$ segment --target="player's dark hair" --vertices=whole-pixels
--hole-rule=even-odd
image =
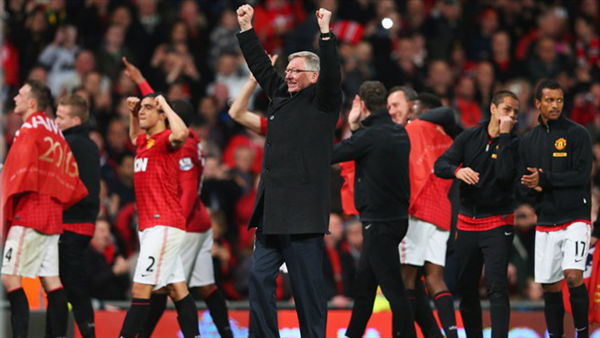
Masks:
[[[377,81],[365,81],[360,87],[358,91],[358,95],[365,103],[366,107],[370,112],[374,112],[378,110],[385,109],[387,102],[387,91],[385,87],[381,82]]]
[[[543,79],[538,82],[534,94],[535,99],[537,100],[541,100],[543,94],[542,93],[544,89],[550,89],[554,90],[558,89],[562,90],[562,88],[560,84],[556,80],[552,79]]]

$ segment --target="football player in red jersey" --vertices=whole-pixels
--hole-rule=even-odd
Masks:
[[[150,307],[151,292],[166,286],[166,290],[174,302],[178,313],[178,320],[184,336],[189,337],[199,336],[196,304],[187,289],[180,252],[180,247],[184,238],[186,222],[179,199],[180,192],[178,178],[180,149],[188,136],[189,132],[183,121],[173,110],[161,94],[148,94],[141,100],[135,97],[128,98],[128,106],[131,112],[129,136],[137,149],[134,165],[134,186],[138,211],[140,238],[140,251],[136,268],[132,290],[132,303],[121,329],[120,337],[136,337],[147,318]]]

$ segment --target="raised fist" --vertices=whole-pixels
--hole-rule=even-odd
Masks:
[[[129,110],[132,115],[137,117],[140,107],[140,99],[137,97],[128,97],[127,100],[127,106]]]
[[[240,26],[242,32],[248,30],[252,28],[252,20],[254,12],[254,10],[252,6],[246,4],[246,5],[239,6],[237,10],[237,14],[238,22]]]
[[[329,27],[332,14],[329,10],[322,8],[321,8],[316,11],[316,15],[318,23],[321,33],[327,33],[330,31]]]

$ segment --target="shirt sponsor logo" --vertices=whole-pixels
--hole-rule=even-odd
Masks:
[[[191,158],[189,157],[184,157],[186,158],[181,158],[179,161],[179,166],[181,171],[188,171],[192,169],[193,167],[193,163]]]
[[[555,145],[556,150],[560,151],[564,149],[566,149],[565,148],[567,144],[567,140],[564,138],[560,138],[556,140],[554,145]]]
[[[137,172],[145,172],[147,168],[148,162],[148,158],[136,158],[134,164],[134,173]]]
[[[565,152],[554,152],[553,155],[553,157],[567,157],[567,153]]]

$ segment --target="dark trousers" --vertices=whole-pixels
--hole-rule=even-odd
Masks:
[[[506,225],[487,231],[465,231],[457,230],[457,236],[454,244],[455,250],[455,259],[459,266],[457,282],[457,292],[461,298],[460,309],[467,337],[483,337],[482,316],[479,295],[479,282],[481,278],[482,267],[484,267],[485,283],[489,300],[492,326],[492,337],[508,337],[510,309],[507,280],[507,268],[514,235],[513,226]]]
[[[289,274],[302,337],[325,337],[327,314],[327,300],[324,294],[325,287],[322,264],[324,246],[322,234],[282,235],[264,235],[260,229],[256,232],[255,248],[252,259],[249,287],[250,315],[250,337],[266,338],[271,337],[279,337],[276,303],[276,285],[275,280],[282,262],[286,263]]]
[[[94,337],[94,313],[91,302],[86,272],[89,262],[87,262],[85,251],[89,245],[91,237],[68,231],[66,231],[60,236],[59,245],[59,272],[61,281],[66,292],[68,301],[72,304],[74,316],[83,337]]]
[[[371,315],[378,285],[380,285],[384,295],[390,303],[392,311],[392,337],[416,337],[413,321],[413,313],[403,285],[400,267],[400,261],[398,247],[400,242],[407,232],[408,220],[401,220],[392,222],[363,222],[363,248],[357,269],[355,285],[356,290],[352,314],[346,335],[351,338],[359,338],[363,336],[369,319]]]

